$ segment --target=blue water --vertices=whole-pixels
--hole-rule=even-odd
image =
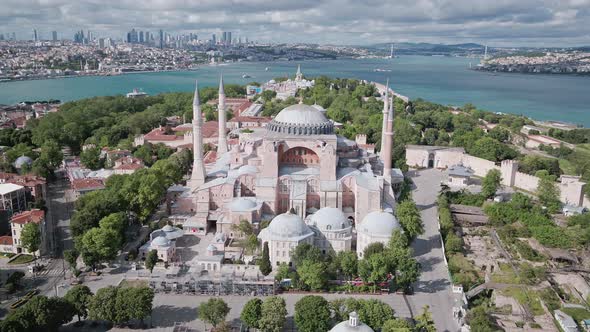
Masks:
[[[301,62],[303,73],[308,76],[323,75],[364,79],[383,82],[389,77],[392,89],[411,98],[422,98],[443,104],[456,105],[471,103],[482,109],[498,112],[522,114],[541,120],[557,120],[590,126],[590,77],[557,75],[495,74],[468,70],[470,61],[476,64],[478,60],[462,58],[410,56],[405,56],[392,60],[378,59],[305,61]],[[59,99],[65,101],[94,96],[124,94],[136,87],[150,94],[175,91],[191,91],[197,78],[202,86],[213,86],[217,84],[219,72],[223,72],[226,82],[243,84],[253,81],[263,82],[278,76],[294,75],[297,67],[297,62],[273,62],[269,63],[238,63],[227,65],[201,67],[196,71],[149,73],[141,73],[107,77],[85,77],[0,83],[0,104],[11,104],[25,100]],[[388,69],[392,72],[374,72],[375,68]],[[251,78],[242,78],[242,74],[249,74]]]

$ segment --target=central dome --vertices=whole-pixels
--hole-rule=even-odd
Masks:
[[[307,237],[314,234],[299,216],[293,213],[288,212],[279,215],[274,218],[271,222],[268,227],[262,230],[268,233],[272,239],[290,239]]]
[[[325,115],[315,107],[303,104],[297,104],[287,107],[279,112],[275,118],[271,122],[268,127],[270,131],[288,134],[301,135],[310,135],[333,134],[333,125],[331,121],[327,119]]]

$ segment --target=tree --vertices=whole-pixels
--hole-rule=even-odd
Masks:
[[[101,162],[100,156],[101,150],[97,147],[90,147],[83,151],[80,155],[80,161],[81,161],[83,165],[92,170],[96,170],[102,167]]]
[[[360,307],[357,312],[361,321],[369,326],[376,331],[381,329],[383,325],[387,320],[394,319],[394,315],[395,313],[391,306],[379,300],[373,299],[366,300],[360,300]]]
[[[246,237],[245,246],[245,248],[248,253],[252,254],[255,252],[259,245],[258,239],[256,235],[255,234],[251,234]]]
[[[115,304],[115,323],[119,324],[133,320],[138,320],[140,321],[151,315],[154,293],[151,288],[143,286],[144,287],[119,287]]]
[[[116,239],[119,235],[116,230],[101,228],[93,228],[83,235],[81,239],[80,249],[82,253],[82,255],[86,262],[93,262],[92,266],[99,262],[111,260],[115,258],[118,250],[118,246],[113,239]]]
[[[287,313],[286,306],[284,299],[276,296],[272,296],[265,299],[261,307],[261,317],[259,323],[259,327],[261,331],[268,332],[280,332],[282,331],[286,321],[286,317]]]
[[[343,275],[350,279],[357,275],[358,267],[358,257],[356,253],[351,251],[342,251],[338,253],[338,259],[340,263],[340,270]]]
[[[484,305],[479,305],[479,306],[472,308],[467,314],[466,320],[470,326],[473,331],[484,332],[491,332],[499,330],[496,328],[494,323],[486,309]]]
[[[154,249],[154,250],[149,251],[146,257],[145,264],[146,269],[148,269],[152,274],[154,266],[157,264],[158,258],[157,250]]]
[[[206,302],[200,303],[198,310],[198,318],[203,321],[210,324],[215,328],[219,323],[224,322],[226,317],[230,310],[227,304],[220,298],[211,298]]]
[[[429,306],[425,305],[423,308],[423,312],[415,318],[416,323],[415,325],[415,329],[416,331],[427,332],[436,332],[436,328],[433,320],[432,319],[432,315],[429,310]]]
[[[487,198],[493,197],[500,186],[502,180],[500,171],[496,169],[490,169],[487,173],[482,182],[482,194]]]
[[[376,291],[378,284],[386,280],[387,276],[391,269],[389,260],[384,253],[378,253],[370,256],[359,261],[358,266],[358,271],[359,275],[364,282],[373,284],[373,291]]]
[[[69,249],[71,250],[67,250],[63,251],[64,259],[68,264],[71,269],[75,270],[77,265],[77,260],[79,255],[78,251],[74,249]]]
[[[75,285],[69,290],[64,297],[74,308],[74,312],[78,317],[79,322],[82,318],[86,318],[88,314],[88,307],[90,303],[91,299],[93,295],[89,288],[84,285]]]
[[[305,260],[297,267],[297,271],[301,281],[304,284],[312,290],[319,290],[324,289],[327,283],[327,271],[325,263],[321,261],[315,261]]]
[[[109,286],[104,288],[99,289],[96,293],[91,299],[88,308],[89,317],[94,320],[104,320],[112,322],[116,322],[117,314],[116,307],[117,295],[119,288],[114,286]]]
[[[266,276],[267,275],[272,271],[272,266],[270,261],[268,244],[266,241],[263,246],[263,250],[261,259],[259,261],[259,268],[262,274]]]
[[[54,331],[58,331],[59,327],[71,320],[74,314],[74,310],[72,306],[69,302],[62,298],[56,297],[50,298],[40,295],[33,297],[21,307],[9,313],[7,317],[2,323],[2,331]]]
[[[382,327],[381,332],[411,332],[412,328],[408,321],[402,318],[393,318],[395,319],[390,319],[384,322],[383,326]]]
[[[238,224],[232,224],[231,229],[232,231],[240,233],[243,236],[253,235],[254,231],[252,224],[247,220],[242,219]]]
[[[294,265],[297,266],[301,265],[305,260],[314,261],[323,261],[324,258],[319,248],[308,243],[299,244],[292,252],[291,257]]]
[[[116,231],[117,237],[111,240],[116,243],[116,247],[120,247],[124,244],[125,232],[128,224],[128,220],[124,212],[119,212],[110,214],[99,221],[99,228],[110,229]]]
[[[41,233],[39,228],[39,224],[34,222],[30,222],[25,224],[22,230],[21,237],[21,241],[22,245],[27,251],[31,253],[36,257],[36,252],[39,250],[41,242]]]
[[[550,213],[554,213],[558,211],[561,205],[559,198],[560,193],[558,188],[555,184],[555,176],[549,175],[547,171],[543,170],[537,172],[536,176],[540,178],[538,184],[536,193],[538,197],[540,202],[546,207]]]
[[[403,229],[405,234],[410,241],[414,239],[419,235],[424,234],[424,227],[422,221],[420,212],[416,205],[414,201],[409,199],[402,202],[397,206],[396,211],[397,218]]]
[[[246,303],[240,315],[240,319],[250,328],[259,329],[259,322],[261,318],[262,303],[263,303],[261,299],[257,298],[253,298]]]
[[[53,175],[54,170],[59,167],[63,159],[63,155],[59,146],[55,141],[46,141],[41,147],[41,152],[39,156],[33,164],[33,169],[37,175],[41,176],[46,177]]]
[[[320,296],[309,295],[302,298],[295,305],[295,313],[294,318],[298,331],[307,332],[322,332],[330,330],[330,320],[331,314],[328,301]]]
[[[375,254],[379,254],[383,252],[385,248],[384,244],[380,242],[373,242],[375,243],[371,243],[367,246],[365,248],[363,252],[363,256],[364,258],[368,258]]]

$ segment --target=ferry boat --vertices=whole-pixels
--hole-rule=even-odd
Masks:
[[[138,91],[137,89],[133,89],[133,91],[129,93],[126,94],[126,97],[129,98],[139,98],[148,96],[148,94],[142,91]]]
[[[266,66],[265,71],[269,71],[269,67],[267,67]]]
[[[376,68],[375,70],[374,68],[374,72],[390,72],[393,70],[387,69]]]
[[[251,78],[251,76],[247,74],[243,74],[242,77],[243,78]]]

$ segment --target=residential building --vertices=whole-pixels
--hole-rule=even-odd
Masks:
[[[19,185],[11,183],[0,183],[0,209],[8,211],[9,215],[23,211],[27,208],[26,191],[24,186]]]
[[[40,255],[45,242],[45,211],[39,209],[35,209],[26,211],[13,215],[10,221],[11,225],[11,232],[13,244],[13,253],[25,253],[32,254],[23,248],[21,239],[22,231],[26,224],[31,223],[35,223],[39,225],[41,236],[41,242],[40,249],[35,253],[38,257]]]

